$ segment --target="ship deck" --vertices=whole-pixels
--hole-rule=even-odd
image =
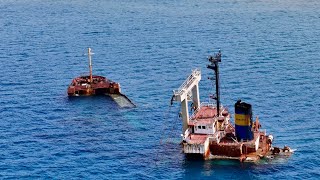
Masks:
[[[90,82],[90,76],[83,76],[77,77],[73,79],[71,85],[69,86],[72,86],[78,89],[86,89],[88,84],[90,84],[91,88],[95,89],[96,88],[108,88],[112,82],[108,79],[102,76],[93,75],[92,77],[93,81],[94,82]]]
[[[217,111],[216,107],[208,106],[203,106],[201,107],[200,107],[198,111],[194,113],[194,114],[191,118],[191,120],[200,120],[205,119],[212,118],[216,117],[217,113]]]
[[[208,136],[209,135],[203,134],[190,134],[189,137],[190,138],[188,142],[188,144],[204,144]]]
[[[214,123],[214,119],[217,115],[217,111],[216,107],[210,106],[201,106],[198,110],[194,112],[194,113],[191,117],[188,123],[188,125],[194,126],[197,123],[208,124],[212,124]]]
[[[93,75],[92,77],[92,81],[91,83],[90,76],[80,76],[73,79],[67,90],[68,95],[71,96],[83,96],[100,95],[104,95],[105,93],[112,94],[120,94],[120,84],[112,81],[102,76]]]

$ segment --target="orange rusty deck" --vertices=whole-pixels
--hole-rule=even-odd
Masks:
[[[190,134],[189,137],[190,138],[188,142],[188,144],[204,144],[208,136],[209,135],[203,134]]]

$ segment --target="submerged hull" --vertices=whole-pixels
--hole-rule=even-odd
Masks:
[[[92,67],[91,56],[93,53],[91,52],[91,48],[88,48],[89,68],[89,75],[84,76],[80,76],[73,79],[70,85],[68,86],[67,93],[69,97],[86,96],[90,96],[105,95],[109,96],[121,107],[135,107],[135,105],[131,102],[129,98],[122,94],[121,93],[120,83],[114,82],[102,76],[93,75],[92,72]]]

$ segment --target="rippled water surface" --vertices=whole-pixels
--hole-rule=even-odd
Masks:
[[[320,137],[320,97],[320,50],[320,2],[316,0],[228,0],[224,1],[206,0],[177,0],[173,1],[139,0],[55,1],[43,0],[8,1],[0,0],[0,63],[1,67],[0,86],[0,178],[80,179],[128,179],[227,179],[318,179],[320,175]],[[240,164],[236,162],[212,161],[196,161],[186,160],[179,145],[181,130],[181,121],[178,117],[179,105],[169,106],[172,90],[178,88],[193,68],[202,68],[202,78],[200,85],[201,101],[207,101],[209,94],[213,89],[207,78],[212,72],[206,69],[206,57],[221,48],[223,55],[221,67],[221,99],[223,104],[231,109],[235,101],[240,98],[253,105],[254,114],[259,116],[263,128],[274,135],[276,146],[288,145],[297,150],[291,158],[253,164]],[[83,55],[90,46],[95,53],[93,57],[93,69],[96,74],[102,75],[121,83],[122,91],[138,105],[136,109],[119,109],[113,101],[105,97],[91,97],[67,99],[66,89],[72,78],[87,71],[87,58]]]

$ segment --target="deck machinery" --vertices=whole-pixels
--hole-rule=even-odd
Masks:
[[[181,103],[181,115],[183,122],[183,128],[182,141],[183,151],[187,157],[198,157],[206,159],[234,159],[243,162],[255,162],[262,158],[277,155],[289,155],[293,152],[289,147],[285,146],[284,148],[272,147],[273,135],[267,135],[266,130],[261,130],[258,116],[253,123],[252,116],[252,108],[250,104],[238,100],[235,104],[234,126],[230,121],[231,117],[229,110],[220,104],[219,77],[219,64],[221,61],[221,52],[220,52],[208,58],[210,64],[206,67],[214,71],[215,77],[208,79],[215,81],[215,88],[216,92],[214,97],[215,103],[200,103],[199,92],[199,82],[201,79],[201,70],[195,69],[178,89],[173,91],[172,101],[177,101]],[[192,115],[189,111],[189,101],[191,101],[191,107]]]

